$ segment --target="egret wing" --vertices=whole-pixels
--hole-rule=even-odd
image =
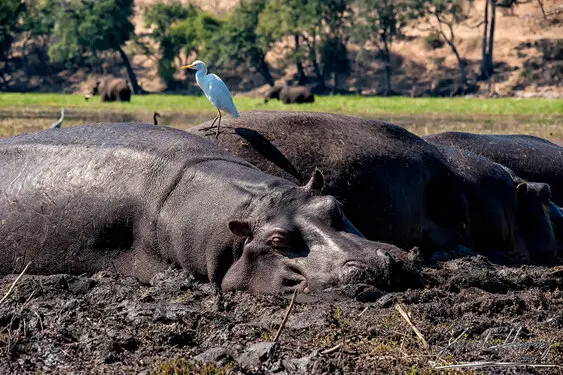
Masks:
[[[238,116],[238,112],[234,104],[231,93],[225,83],[221,79],[220,77],[214,74],[209,74],[205,77],[208,77],[209,89],[209,94],[208,98],[216,107],[229,113],[234,116]]]

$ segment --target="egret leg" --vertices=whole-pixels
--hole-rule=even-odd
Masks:
[[[218,122],[216,132],[215,138],[217,139],[219,134],[221,119],[221,113],[219,109],[218,112]]]
[[[219,116],[216,116],[213,121],[211,125],[210,126],[205,128],[199,129],[199,131],[207,131],[214,128],[215,121],[216,122],[219,118]]]

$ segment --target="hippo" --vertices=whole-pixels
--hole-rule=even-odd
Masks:
[[[96,81],[90,92],[85,97],[86,100],[95,95],[100,95],[102,102],[114,102],[112,101],[130,102],[132,93],[128,80],[123,79],[119,78],[106,78],[101,80]]]
[[[314,102],[314,95],[311,90],[311,89],[305,86],[289,86],[285,85],[271,88],[265,95],[265,103],[272,99],[276,99],[280,100],[283,104],[302,103],[310,103]]]
[[[157,273],[173,265],[188,270],[199,279],[213,283],[218,291],[246,290],[252,293],[286,292],[297,289],[307,292],[350,281],[367,283],[381,289],[401,288],[417,279],[419,272],[415,255],[388,244],[366,240],[344,215],[340,204],[334,197],[319,195],[325,180],[318,170],[312,172],[309,181],[303,186],[267,174],[200,137],[176,129],[146,124],[93,124],[21,135],[0,140],[0,154],[3,161],[0,171],[0,274],[8,274],[30,261],[29,273],[91,273],[107,269],[147,282]]]
[[[490,250],[512,252],[521,260],[542,263],[558,263],[558,245],[549,214],[550,200],[550,192],[549,185],[540,183],[529,183],[520,178],[508,168],[476,154],[440,144],[436,144],[462,182],[467,203],[469,221],[468,226],[468,241],[465,245],[477,251],[485,252]]]
[[[451,249],[459,245],[466,234],[465,202],[460,182],[449,167],[443,155],[433,146],[401,127],[388,123],[335,114],[311,112],[267,111],[246,111],[237,119],[228,119],[222,132],[216,141],[213,133],[204,131],[210,126],[208,122],[189,129],[193,133],[206,137],[232,153],[246,160],[267,173],[288,179],[299,184],[305,183],[316,166],[323,171],[326,178],[324,193],[331,195],[342,202],[345,214],[368,239],[392,243],[403,248],[419,247],[422,253],[429,253],[437,249]]]
[[[459,132],[445,132],[424,137],[429,141],[459,148],[484,156],[513,170],[518,176],[526,180],[550,184],[553,202],[559,206],[563,206],[563,147],[544,139],[533,136],[516,134],[510,135],[502,135],[498,134],[490,135]]]

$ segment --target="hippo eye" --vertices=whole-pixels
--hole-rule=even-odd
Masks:
[[[275,231],[268,237],[267,241],[267,245],[277,250],[282,250],[286,249],[290,246],[289,242],[290,242],[288,235],[284,232],[280,231]]]

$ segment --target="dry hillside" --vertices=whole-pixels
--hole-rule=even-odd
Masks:
[[[494,57],[496,73],[492,82],[478,82],[476,78],[481,60],[482,19],[485,0],[477,0],[468,22],[455,28],[455,32],[458,49],[468,63],[469,77],[480,95],[563,97],[563,0],[544,0],[544,6],[549,15],[548,20],[544,19],[537,2],[532,0],[517,6],[512,13],[497,10]],[[458,74],[456,59],[447,45],[436,49],[428,48],[425,42],[427,25],[419,23],[408,26],[406,39],[394,44],[392,48],[394,65],[393,88],[403,95],[447,95],[454,90]],[[30,91],[85,91],[88,82],[101,75],[127,76],[117,54],[107,54],[103,64],[94,71],[62,71],[53,76],[30,76],[33,67],[23,67],[16,75],[12,89]],[[130,55],[141,86],[148,91],[157,92],[166,89],[156,72],[158,57],[155,46],[151,43],[150,32],[144,26],[142,14],[145,7],[160,0],[136,0],[136,15],[134,20],[139,38],[137,42],[129,42],[126,49]],[[351,74],[340,82],[340,89],[369,95],[378,94],[383,91],[383,70],[380,62],[374,58],[374,54],[361,52],[358,45],[348,45],[353,66]],[[222,76],[234,92],[255,96],[267,88],[259,75],[240,69],[232,72],[221,72]],[[269,53],[267,58],[272,68],[272,73],[277,80],[290,80],[295,73],[295,69],[284,56],[284,45],[280,44]],[[195,4],[220,17],[226,17],[239,0],[190,0]],[[191,83],[192,77],[188,77],[184,92],[197,92]],[[185,79],[184,73],[178,72],[178,79]],[[306,66],[306,71],[312,75],[312,68]],[[28,55],[27,61],[34,61]]]

